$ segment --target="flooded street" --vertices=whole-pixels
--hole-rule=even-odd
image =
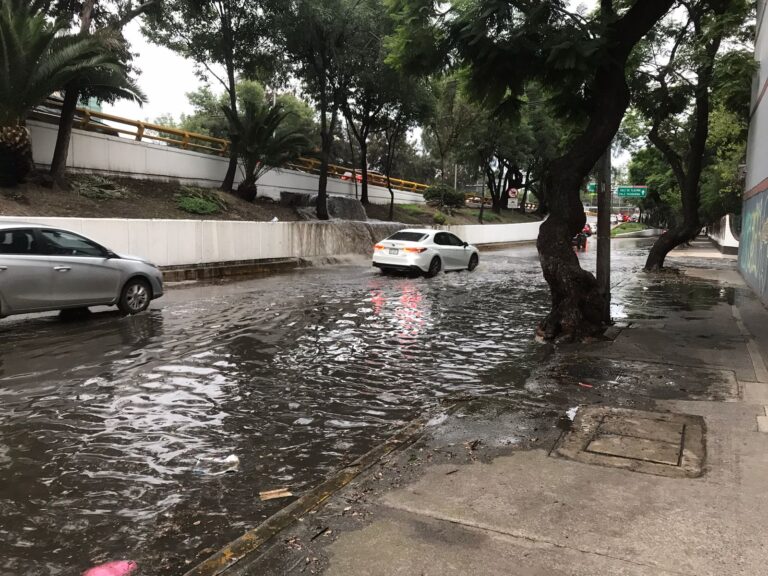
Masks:
[[[144,315],[125,319],[111,311],[97,311],[87,320],[64,322],[55,315],[11,318],[0,323],[0,575],[77,574],[95,563],[122,558],[138,561],[142,574],[179,574],[289,501],[260,502],[259,491],[287,487],[297,494],[362,453],[441,398],[455,393],[502,394],[521,385],[550,349],[533,341],[533,328],[548,309],[548,294],[533,246],[483,253],[477,272],[452,273],[431,279],[382,276],[365,261],[227,284],[173,288]],[[616,252],[613,266],[617,285],[642,265],[645,251],[630,243]],[[594,254],[583,254],[584,266],[594,270]],[[614,308],[619,317],[624,309],[620,294]]]

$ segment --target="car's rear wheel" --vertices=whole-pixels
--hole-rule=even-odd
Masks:
[[[440,272],[442,268],[442,264],[440,258],[436,255],[431,261],[428,270],[425,274],[426,278],[431,278],[435,276]]]
[[[468,269],[470,272],[472,271],[478,266],[479,262],[479,258],[477,254],[472,254],[469,261],[468,265]]]
[[[140,313],[147,309],[151,300],[151,288],[149,284],[146,280],[139,278],[133,278],[127,282],[122,291],[121,296],[118,302],[118,308],[122,313],[131,315]]]

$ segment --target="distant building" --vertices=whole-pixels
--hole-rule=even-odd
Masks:
[[[768,69],[768,20],[765,16],[766,8],[766,0],[758,0],[755,42],[755,56],[759,66],[753,81],[753,91],[747,152],[745,188],[739,254],[739,267],[746,281],[760,296],[764,302],[768,305],[768,160]]]
[[[96,112],[102,112],[102,105],[94,96],[88,99],[87,103],[80,103],[79,106]]]

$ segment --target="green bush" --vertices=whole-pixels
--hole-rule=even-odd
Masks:
[[[434,223],[440,225],[444,225],[446,222],[446,217],[442,212],[438,211],[434,213],[433,218]]]
[[[446,184],[440,183],[431,186],[424,191],[424,197],[427,202],[436,203],[442,207],[462,208],[465,204],[465,197],[463,193],[454,189]]]
[[[178,208],[186,212],[194,214],[203,215],[213,214],[221,212],[226,208],[224,202],[213,193],[204,191],[190,187],[182,187],[183,193],[175,195]]]

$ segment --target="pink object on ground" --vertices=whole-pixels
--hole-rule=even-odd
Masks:
[[[113,561],[88,569],[81,576],[125,576],[131,573],[139,567],[135,561],[123,561]]]

